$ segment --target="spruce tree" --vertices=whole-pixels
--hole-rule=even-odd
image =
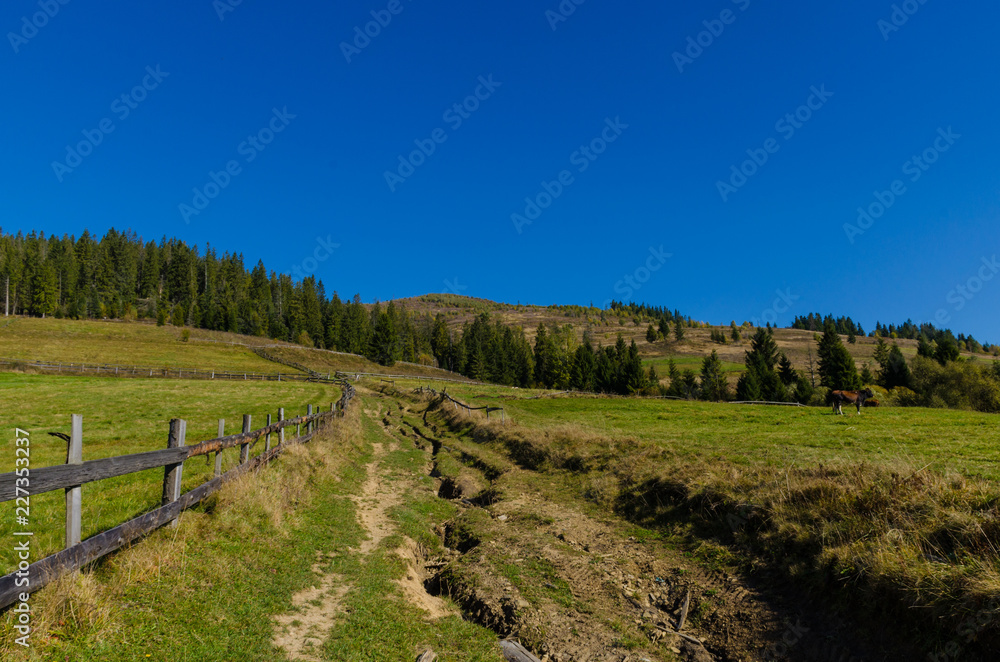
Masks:
[[[740,377],[737,384],[736,396],[739,401],[748,402],[755,402],[761,400],[760,384],[755,371],[747,369]]]
[[[675,340],[679,342],[683,340],[685,333],[683,322],[680,318],[675,319],[674,334]]]
[[[716,349],[710,355],[703,360],[701,374],[701,397],[706,400],[715,401],[727,400],[729,396],[729,385]]]
[[[881,385],[887,389],[891,389],[899,386],[909,388],[912,381],[912,375],[908,365],[898,345],[895,342],[889,352],[885,367],[881,372]]]
[[[797,372],[792,365],[786,354],[782,353],[779,362],[779,376],[782,382],[786,386],[790,386],[798,382],[799,376]]]
[[[842,342],[832,321],[827,321],[818,349],[819,361],[819,372],[822,385],[831,389],[846,390],[860,389],[861,383],[854,360]]]

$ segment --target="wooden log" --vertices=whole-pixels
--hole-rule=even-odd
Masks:
[[[136,454],[92,460],[76,465],[59,465],[31,470],[31,494],[40,494],[150,469],[159,468],[182,461],[189,456],[186,448],[175,448]],[[15,500],[16,475],[12,473],[0,474],[0,502]]]
[[[81,542],[82,518],[82,485],[78,483],[65,489],[66,516],[65,547],[69,548]],[[66,465],[74,468],[82,465],[82,415],[73,414],[72,419],[70,439],[68,443]],[[32,491],[37,493],[36,489]]]
[[[167,465],[164,472],[163,493],[161,505],[165,505],[175,502],[180,498],[183,467],[183,461],[175,464]],[[168,449],[181,448],[185,445],[186,427],[186,421],[179,419],[171,419],[167,445]],[[176,526],[177,522],[173,519],[172,526]]]
[[[221,449],[215,453],[215,459],[214,476],[217,477],[222,475],[222,460]],[[225,419],[219,419],[218,424],[218,437],[221,438],[225,436]],[[205,457],[208,457],[207,453]]]
[[[679,632],[683,629],[688,612],[690,603],[691,595],[691,589],[688,589],[687,595],[683,604],[677,628],[678,632]]]
[[[540,662],[539,658],[533,655],[517,642],[506,640],[502,640],[500,643],[501,650],[504,657],[508,662]]]
[[[239,464],[244,464],[248,461],[250,444],[248,443],[243,443],[240,447],[240,453]],[[243,433],[245,434],[250,432],[251,424],[251,415],[245,414],[243,417]]]

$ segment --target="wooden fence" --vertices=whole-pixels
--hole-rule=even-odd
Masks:
[[[17,370],[36,370],[51,373],[73,375],[94,374],[92,375],[140,378],[161,378],[254,381],[314,381],[319,380],[336,381],[335,373],[317,373],[313,371],[286,373],[260,373],[245,371],[239,372],[189,368],[134,366],[107,364],[71,363],[31,361],[12,359],[0,359],[0,369]]]
[[[474,411],[484,411],[488,421],[491,412],[501,412],[501,420],[505,425],[506,421],[505,410],[501,407],[492,407],[488,406],[480,407],[472,407],[453,398],[444,391],[439,392],[432,388],[422,386],[414,390],[419,393],[431,393],[442,398],[452,403],[454,409],[463,408],[469,414]]]
[[[251,416],[243,415],[242,433],[221,437],[224,423],[220,421],[220,437],[185,446],[186,421],[179,419],[170,420],[167,449],[82,462],[83,420],[81,415],[73,415],[66,464],[30,470],[29,487],[22,487],[25,478],[13,473],[0,474],[0,503],[61,489],[66,493],[66,546],[64,550],[28,565],[23,561],[18,570],[0,578],[0,610],[17,601],[20,594],[34,592],[66,573],[76,570],[168,524],[175,523],[181,512],[197,504],[235,478],[264,465],[281,454],[287,446],[311,441],[318,428],[337,415],[341,416],[356,392],[351,384],[344,384],[343,396],[324,413],[308,404],[307,414],[286,420],[283,409],[279,409],[276,421],[258,429],[251,431]],[[82,499],[80,490],[83,484],[161,467],[164,468],[161,507],[81,542]],[[185,460],[215,453],[215,478],[185,493],[181,494],[181,482]],[[234,447],[240,447],[239,465],[224,474],[221,473],[221,452]],[[264,452],[250,459],[250,447],[263,437],[265,441]],[[285,439],[286,428],[295,428],[295,438]],[[272,434],[278,439],[272,447]],[[27,586],[22,586],[25,576],[29,582]]]

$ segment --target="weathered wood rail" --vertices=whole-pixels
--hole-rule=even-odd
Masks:
[[[73,375],[90,374],[105,376],[141,378],[195,379],[216,380],[271,381],[308,381],[323,377],[317,373],[290,372],[286,373],[260,373],[248,371],[239,372],[189,368],[136,366],[94,363],[67,363],[34,361],[0,358],[0,369],[13,370],[34,370],[50,373]],[[332,380],[332,372],[325,377]]]
[[[501,414],[501,420],[505,425],[506,421],[505,410],[501,407],[492,407],[488,406],[478,407],[473,407],[467,404],[453,398],[444,391],[439,392],[432,388],[421,386],[415,391],[421,393],[428,392],[451,402],[456,410],[460,407],[464,409],[469,415],[473,411],[484,411],[486,415],[487,421],[490,417],[490,413],[499,411]]]
[[[186,422],[180,419],[171,420],[167,449],[82,462],[83,429],[82,416],[74,415],[67,464],[30,470],[28,489],[19,488],[16,473],[0,474],[0,502],[12,501],[27,492],[32,496],[61,489],[66,490],[66,549],[26,566],[22,561],[17,570],[0,578],[0,611],[17,602],[20,594],[34,592],[63,575],[76,570],[177,520],[181,512],[196,505],[230,481],[273,460],[289,446],[309,442],[320,428],[336,416],[342,416],[356,392],[352,385],[344,383],[342,397],[326,411],[314,413],[310,404],[306,415],[284,420],[284,410],[279,408],[278,421],[256,430],[250,430],[250,416],[244,416],[242,432],[189,445],[184,444]],[[85,540],[80,540],[81,510],[80,488],[83,484],[160,467],[164,468],[162,506]],[[216,477],[185,493],[180,492],[184,462],[188,459],[216,452]],[[240,446],[240,464],[221,476],[220,452]],[[263,437],[267,439],[264,451],[252,459],[248,448]],[[298,431],[294,438],[285,439],[285,428],[293,428]],[[271,448],[270,435],[277,435],[278,443]],[[26,576],[28,585],[22,585]]]

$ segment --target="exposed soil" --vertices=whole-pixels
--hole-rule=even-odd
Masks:
[[[312,654],[325,640],[328,633],[333,626],[336,617],[341,611],[340,604],[349,587],[338,574],[324,572],[322,568],[323,552],[317,552],[317,562],[312,569],[317,576],[318,584],[293,595],[292,601],[295,611],[274,617],[275,633],[273,640],[274,645],[286,651],[290,660],[319,662],[320,658]]]
[[[438,530],[450,554],[436,564],[442,566],[426,584],[429,592],[451,596],[468,618],[496,631],[501,638],[517,638],[544,662],[673,660],[722,661],[781,659],[832,662],[894,658],[871,654],[848,625],[802,596],[781,595],[759,577],[751,580],[723,570],[715,571],[686,554],[646,536],[639,540],[628,533],[641,533],[614,516],[595,516],[563,497],[552,498],[551,486],[532,472],[516,469],[506,472],[495,470],[488,490],[475,496],[459,479],[445,477],[439,496],[451,498],[467,511]],[[449,433],[422,414],[426,428],[408,424],[413,438],[432,445],[435,457],[442,449],[465,462],[464,472],[482,462],[450,447]],[[489,517],[469,517],[475,509]]]

